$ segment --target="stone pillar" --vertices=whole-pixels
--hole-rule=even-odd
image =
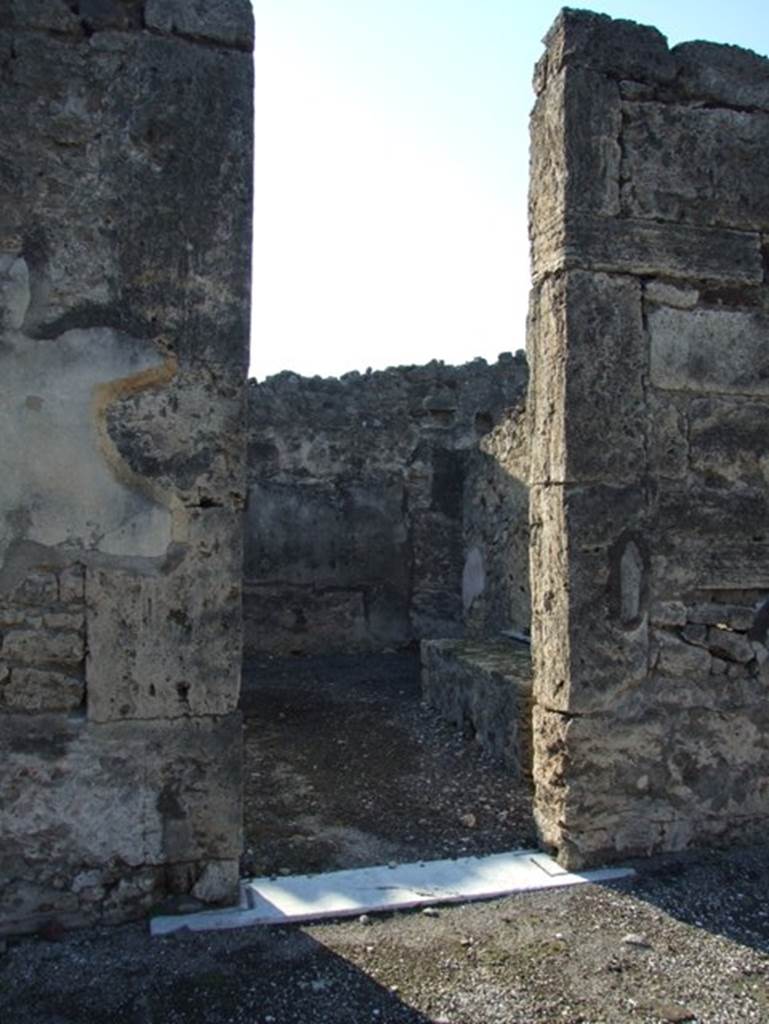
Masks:
[[[247,361],[252,160],[252,18],[249,0],[226,0],[204,5],[172,0],[102,0],[75,5],[59,0],[7,0],[0,4],[1,119],[0,166],[0,821],[0,931],[29,930],[55,917],[66,924],[134,916],[168,893],[191,892],[204,901],[230,900],[235,896],[241,843],[241,724],[237,710],[241,654],[241,513],[244,497],[244,402]]]
[[[530,216],[534,283],[529,322],[533,440],[531,497],[536,815],[543,840],[571,867],[719,839],[746,839],[769,818],[767,623],[769,616],[769,495],[767,467],[769,295],[765,272],[769,219],[769,62],[734,47],[698,43],[669,48],[656,29],[565,9],[546,38],[546,52],[536,70],[532,136]]]

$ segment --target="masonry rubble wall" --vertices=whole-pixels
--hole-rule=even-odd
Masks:
[[[692,42],[671,48],[654,28],[565,9],[553,25],[535,76],[537,99],[532,118],[531,234],[534,281],[528,342],[532,373],[530,404],[533,424],[531,494],[536,814],[542,835],[568,866],[716,841],[742,840],[769,825],[769,430],[769,179],[769,61],[737,47]]]
[[[210,6],[167,0],[104,0],[79,6],[59,0],[8,0],[0,6],[1,119],[0,150],[0,881],[0,932],[121,919],[141,913],[167,894],[191,892],[202,901],[233,898],[241,849],[241,725],[237,709],[241,652],[241,522],[245,480],[245,423],[251,187],[252,17],[248,0],[222,0]]]
[[[344,376],[340,379],[305,378],[287,372],[249,386],[248,502],[245,537],[245,640],[247,652],[294,653],[373,650],[406,644],[416,639],[528,626],[528,522],[523,407],[528,372],[523,354],[502,356],[493,366],[480,359],[459,368],[438,363]]]

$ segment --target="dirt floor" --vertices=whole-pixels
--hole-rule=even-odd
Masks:
[[[529,783],[515,781],[503,768],[486,757],[478,746],[420,703],[419,663],[417,654],[393,653],[363,656],[331,656],[254,659],[245,666],[241,704],[245,717],[245,874],[304,873],[368,865],[494,852],[535,845]]]

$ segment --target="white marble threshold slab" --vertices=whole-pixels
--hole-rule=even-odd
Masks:
[[[157,916],[150,921],[151,935],[166,935],[182,929],[200,931],[315,921],[381,911],[391,911],[435,904],[494,898],[521,892],[580,884],[605,882],[632,876],[635,871],[627,868],[608,868],[576,873],[566,871],[548,856],[535,850],[520,850],[485,856],[369,867],[312,875],[256,878],[242,881],[240,905],[236,907],[178,915]]]

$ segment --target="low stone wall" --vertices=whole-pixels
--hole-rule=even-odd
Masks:
[[[451,723],[469,733],[491,757],[502,762],[515,778],[530,779],[532,750],[532,679],[530,647],[513,639],[499,638],[473,641],[448,639],[440,640],[423,640],[421,644],[422,688],[425,701]]]
[[[528,618],[528,497],[520,462],[522,411],[528,371],[522,354],[502,356],[494,366],[478,360],[459,368],[436,363],[326,380],[285,373],[249,387],[248,505],[246,523],[245,612],[247,652],[301,653],[383,649],[423,637],[461,635],[466,617],[474,630]]]

